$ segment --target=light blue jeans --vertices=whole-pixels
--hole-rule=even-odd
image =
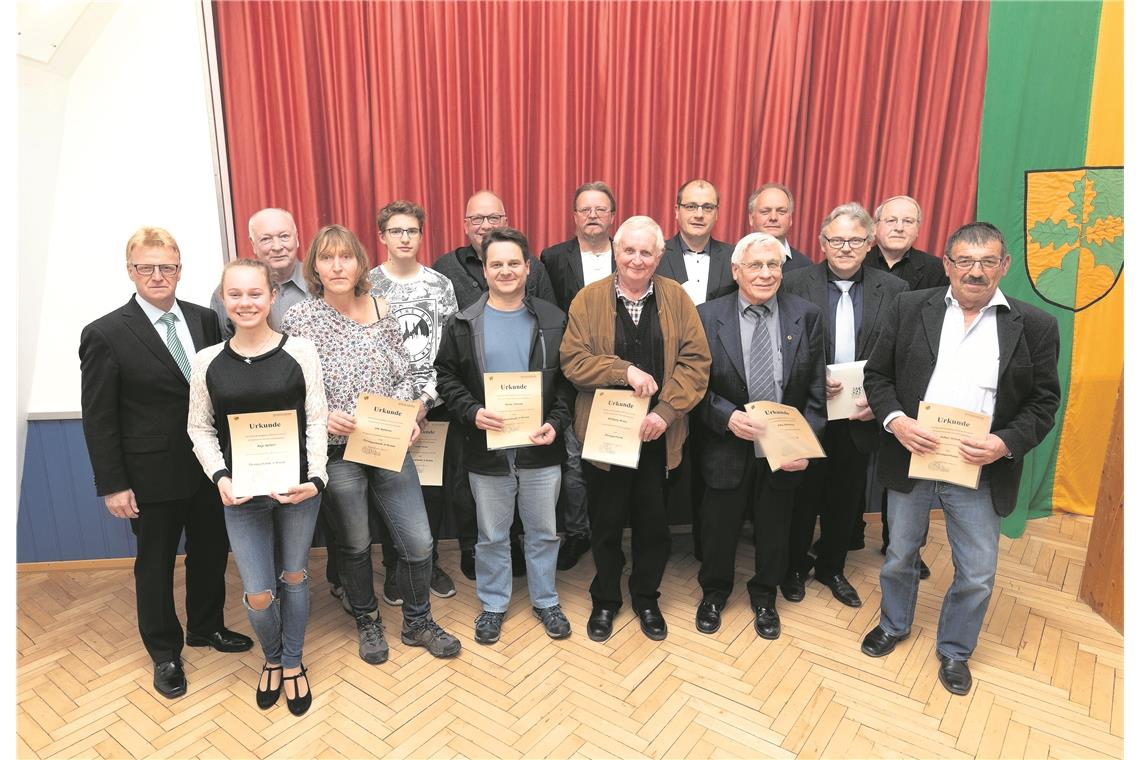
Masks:
[[[993,509],[988,479],[983,477],[977,490],[937,481],[919,480],[909,494],[888,490],[888,507],[890,515],[890,541],[880,575],[882,596],[880,625],[886,632],[897,636],[909,633],[914,618],[919,582],[919,552],[926,536],[931,505],[940,505],[944,511],[947,533],[955,569],[954,579],[942,603],[937,636],[937,653],[955,660],[968,660],[975,648],[994,584],[999,541],[1000,519]]]
[[[561,466],[554,466],[532,469],[515,467],[511,456],[511,474],[498,476],[469,473],[471,488],[475,499],[479,534],[475,559],[477,597],[487,612],[507,612],[513,584],[509,543],[509,534],[517,502],[524,530],[523,547],[527,570],[528,588],[533,607],[542,609],[559,604],[555,583],[557,556],[560,543],[556,530],[555,510],[561,478]]]
[[[224,516],[229,540],[242,581],[249,621],[261,645],[266,662],[292,668],[300,666],[310,604],[310,594],[307,564],[321,498],[319,494],[298,504],[282,504],[267,496],[256,497],[241,505],[224,507]],[[270,592],[274,600],[264,610],[249,607],[247,596]],[[283,573],[304,572],[303,580],[297,584],[284,581]]]

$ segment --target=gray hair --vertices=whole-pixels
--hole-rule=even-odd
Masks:
[[[873,221],[866,209],[856,202],[852,201],[836,207],[825,217],[820,227],[820,244],[825,244],[826,238],[825,229],[839,217],[847,217],[862,225],[868,237],[873,234]]]
[[[784,193],[788,200],[788,211],[790,215],[794,210],[794,200],[789,188],[780,183],[771,182],[762,185],[749,196],[746,206],[746,215],[750,215],[753,213],[756,201],[761,193],[769,189],[777,189]]]
[[[283,214],[287,216],[295,231],[296,225],[293,215],[287,210],[275,207],[269,207],[259,210],[250,216],[247,227],[249,239],[253,240],[254,235],[253,230],[253,226],[256,219],[262,214],[266,212],[275,211]]]
[[[745,254],[751,249],[764,248],[771,248],[779,252],[782,261],[784,253],[784,248],[780,241],[768,233],[755,232],[746,235],[737,242],[731,257],[731,264],[741,265]]]
[[[653,233],[655,250],[657,255],[662,254],[665,244],[664,237],[661,229],[657,222],[648,216],[640,215],[630,217],[620,225],[614,235],[613,247],[616,255],[626,235],[632,232],[647,230]]]
[[[992,223],[981,221],[975,221],[962,226],[952,233],[946,243],[944,255],[948,260],[954,248],[959,243],[982,246],[995,241],[1000,242],[1001,254],[1001,259],[1005,259],[1009,255],[1004,237],[1000,230]]]
[[[588,191],[593,191],[600,192],[606,195],[610,203],[610,212],[616,212],[616,201],[612,192],[608,185],[603,181],[591,181],[583,184],[578,187],[575,192],[572,201],[572,210],[576,210],[577,201],[581,194]]]
[[[917,201],[912,197],[905,195],[897,195],[888,198],[880,203],[876,208],[874,212],[874,217],[875,221],[880,221],[882,209],[888,204],[896,200],[904,200],[908,201],[914,205],[916,212],[916,221],[921,224],[922,218],[922,214],[921,209]]]

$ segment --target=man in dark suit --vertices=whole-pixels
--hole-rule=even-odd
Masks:
[[[733,249],[732,245],[712,238],[712,232],[718,217],[719,193],[711,183],[702,179],[692,179],[681,185],[676,194],[675,214],[679,229],[678,234],[666,241],[664,252],[657,273],[680,282],[696,306],[738,290],[732,275],[730,261]],[[685,441],[683,457],[688,474],[692,537],[695,557],[700,561],[702,554],[700,508],[705,488],[701,475],[699,442],[692,436]]]
[[[698,310],[711,351],[712,365],[708,391],[696,410],[697,433],[702,439],[702,471],[707,488],[702,516],[703,560],[698,578],[704,595],[696,613],[696,630],[710,635],[719,629],[721,614],[734,584],[736,549],[744,516],[752,520],[755,551],[755,573],[747,586],[755,616],[754,627],[758,635],[770,640],[780,636],[780,621],[776,608],[776,589],[786,570],[788,535],[793,508],[793,494],[808,463],[804,458],[785,463],[773,473],[766,459],[756,458],[753,443],[759,431],[743,407],[749,401],[768,400],[800,409],[818,437],[827,421],[824,397],[824,318],[818,306],[780,290],[785,250],[777,239],[765,233],[751,233],[738,242],[732,257],[732,272],[740,290],[701,305]]]
[[[789,245],[786,236],[793,223],[794,201],[791,192],[785,185],[778,183],[766,183],[751,194],[747,202],[746,210],[751,230],[755,232],[763,232],[773,236],[780,242],[784,253],[783,273],[811,265],[813,261],[800,251]]]
[[[938,258],[913,247],[918,236],[922,219],[921,210],[916,200],[908,196],[900,195],[889,198],[877,207],[874,214],[876,243],[868,254],[865,265],[889,272],[906,281],[912,291],[933,287],[945,287],[950,283]],[[889,528],[887,495],[884,490],[881,499],[882,540],[881,553],[885,555],[889,542]],[[860,517],[852,534],[852,548],[862,548],[865,529],[865,522]],[[922,579],[930,576],[930,570],[920,557],[920,572]],[[876,465],[872,456],[871,469]]]
[[[873,658],[886,655],[911,632],[918,586],[918,552],[928,527],[930,505],[936,501],[944,511],[955,574],[942,606],[937,634],[940,681],[950,693],[968,694],[972,681],[967,662],[975,647],[992,591],[996,568],[1001,518],[1015,508],[1024,457],[1052,430],[1061,395],[1058,377],[1059,334],[1056,318],[1033,306],[1005,296],[997,286],[1011,264],[1003,236],[992,224],[976,221],[957,230],[947,242],[943,268],[950,281],[950,288],[906,293],[888,307],[883,330],[865,369],[865,388],[882,428],[877,478],[888,491],[892,520],[892,540],[880,574],[882,593],[880,623],[863,639],[862,651]],[[977,488],[907,477],[911,454],[928,454],[938,449],[939,438],[916,422],[920,403],[926,401],[987,415],[992,418],[988,435],[960,440],[956,452],[962,461],[981,467]]]
[[[217,318],[211,310],[174,298],[181,271],[180,252],[171,234],[159,228],[142,227],[131,236],[126,249],[127,272],[138,292],[126,305],[84,327],[80,347],[83,427],[97,489],[111,515],[129,520],[138,542],[134,568],[138,624],[143,643],[155,664],[154,687],[169,699],[185,694],[186,680],[180,659],[184,634],[174,608],[173,575],[177,549],[183,530],[186,535],[186,576],[187,644],[237,653],[251,649],[252,639],[224,628],[223,614],[228,546],[219,492],[197,463],[187,431],[190,360],[195,352],[222,340]]]
[[[860,596],[843,574],[852,528],[864,508],[868,456],[877,444],[877,432],[869,406],[850,418],[827,422],[822,440],[828,458],[812,462],[797,495],[790,537],[788,574],[780,588],[788,601],[801,601],[807,575],[813,568],[816,579],[829,587],[837,600],[850,607],[862,606]],[[862,265],[873,237],[871,216],[858,203],[847,203],[836,208],[823,220],[819,241],[826,261],[786,274],[783,287],[788,292],[808,299],[824,312],[826,324],[826,353],[828,365],[866,360],[883,325],[883,314],[894,297],[908,288],[905,282],[893,276]],[[817,514],[820,522],[820,537],[813,560],[809,553]],[[833,397],[843,389],[839,381],[826,378],[827,398]]]
[[[614,270],[612,240],[609,236],[616,210],[616,203],[612,192],[605,182],[596,181],[583,184],[575,192],[572,202],[572,217],[576,230],[575,237],[541,251],[540,260],[545,265],[557,298],[557,305],[566,313],[576,294],[587,284],[611,276]],[[573,568],[581,556],[590,549],[587,489],[581,462],[581,444],[571,424],[565,432],[566,461],[563,468],[561,504],[565,535],[558,553],[557,570],[567,570]]]

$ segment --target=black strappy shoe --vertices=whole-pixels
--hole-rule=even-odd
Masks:
[[[286,681],[294,681],[294,692],[299,694],[299,679],[306,678],[307,693],[303,696],[291,698],[286,694],[286,699],[288,708],[291,713],[296,716],[300,716],[306,713],[310,706],[312,701],[312,696],[311,687],[307,679],[307,671],[302,663],[300,673],[292,676],[282,676],[282,684]]]
[[[282,687],[281,681],[276,688],[269,688],[262,690],[260,680],[256,692],[256,702],[258,707],[264,711],[274,706],[278,701]],[[263,666],[262,673],[263,675],[267,674],[266,681],[267,686],[272,683],[272,672],[283,670],[282,665],[272,666],[267,663]]]

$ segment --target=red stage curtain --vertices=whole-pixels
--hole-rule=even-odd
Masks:
[[[583,181],[605,179],[617,194],[619,219],[646,213],[660,221],[667,237],[676,232],[673,210],[676,187],[690,177],[705,177],[720,189],[722,208],[714,236],[732,242],[748,230],[744,207],[748,194],[763,181],[784,181],[796,195],[791,243],[818,260],[818,222],[836,204],[856,199],[870,209],[885,196],[903,193],[917,197],[926,212],[918,246],[938,253],[950,230],[973,218],[986,58],[987,4],[968,2],[226,2],[214,3],[238,251],[250,256],[243,223],[255,209],[272,205],[292,209],[306,241],[320,225],[335,222],[351,227],[376,254],[375,212],[387,201],[402,197],[422,203],[428,216],[423,262],[466,242],[461,229],[466,196],[489,187],[503,197],[510,222],[527,233],[535,250],[573,235],[570,194]]]

